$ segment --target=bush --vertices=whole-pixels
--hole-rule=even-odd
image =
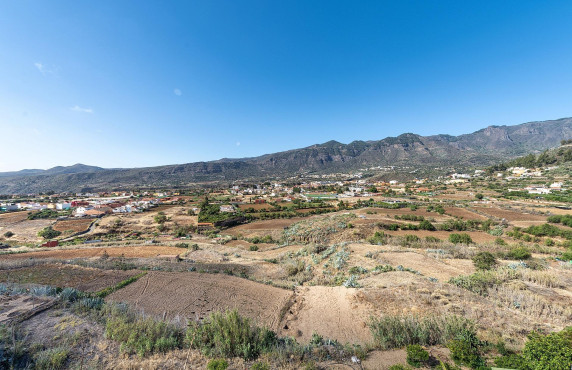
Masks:
[[[383,245],[387,243],[388,236],[383,232],[376,231],[374,235],[368,240],[369,243],[373,245]]]
[[[494,256],[489,252],[478,252],[472,259],[474,266],[479,270],[489,270],[494,267],[497,263],[497,262]]]
[[[488,271],[478,271],[474,274],[463,276],[463,275],[451,278],[448,282],[452,284],[478,294],[481,295],[488,295],[488,288],[500,283],[500,279],[495,275],[493,271]]]
[[[13,236],[14,234],[13,232],[9,231],[8,231],[4,233],[4,237],[9,238]]]
[[[251,323],[250,319],[241,317],[236,310],[223,313],[213,313],[207,319],[200,323],[191,323],[186,333],[186,340],[192,348],[200,349],[207,356],[240,357],[249,360],[258,357],[261,352],[267,351],[276,344],[276,335],[273,331],[255,326]]]
[[[429,359],[429,353],[425,350],[419,345],[408,345],[406,348],[407,356],[406,360],[408,364],[414,367],[420,367],[428,363]]]
[[[214,360],[210,360],[207,364],[207,370],[226,370],[229,366],[228,362],[224,359],[212,359]]]
[[[473,242],[470,236],[466,233],[461,233],[459,234],[453,233],[449,235],[449,240],[451,243],[458,244],[472,244]]]
[[[39,233],[38,231],[38,236],[42,237],[45,239],[51,239],[61,235],[61,232],[53,229],[51,226],[48,226],[40,231]]]
[[[44,369],[49,370],[60,369],[64,368],[64,366],[68,358],[69,354],[69,349],[63,347],[58,347],[41,351],[34,356],[36,369]]]
[[[259,246],[253,245],[252,244],[249,248],[250,251],[258,251],[259,248],[257,247]]]
[[[405,241],[406,243],[410,243],[419,242],[420,240],[420,238],[416,235],[411,234],[407,234],[403,237],[405,237]]]
[[[388,370],[407,370],[410,368],[408,367],[400,364],[396,364],[389,367]]]
[[[426,236],[425,239],[428,242],[434,243],[438,243],[442,241],[438,238],[433,236]]]
[[[512,369],[527,369],[529,368],[525,359],[521,355],[515,354],[508,354],[501,357],[494,358],[495,365],[501,368]]]
[[[424,220],[419,223],[419,229],[422,230],[435,231],[436,229],[434,225],[432,223],[427,220]]]
[[[568,251],[564,252],[561,256],[561,259],[567,261],[571,261],[572,259],[572,251]]]
[[[410,344],[431,345],[444,344],[454,338],[466,328],[473,328],[474,324],[470,321],[462,317],[451,315],[449,316],[430,316],[421,318],[414,316],[384,316],[380,318],[375,318],[370,321],[369,326],[377,346],[382,349],[400,348]]]
[[[555,244],[554,240],[553,240],[549,238],[548,237],[545,241],[545,245],[548,246],[554,246]]]
[[[518,247],[511,250],[507,253],[507,257],[508,259],[519,260],[525,260],[531,258],[531,253],[526,248],[522,247]]]
[[[451,357],[456,363],[470,367],[474,369],[485,366],[485,362],[481,356],[481,352],[480,347],[483,346],[473,330],[464,330],[454,339],[447,344],[451,352]]]
[[[154,221],[159,224],[162,224],[166,222],[167,221],[167,217],[164,212],[158,212],[154,217]]]
[[[265,362],[256,362],[258,363],[254,363],[251,367],[250,370],[270,370],[270,366]]]
[[[507,245],[506,241],[499,237],[495,239],[494,244],[496,245],[505,246]]]
[[[173,325],[163,322],[154,320],[150,318],[145,319],[137,318],[127,313],[120,313],[108,318],[106,323],[105,334],[107,338],[121,342],[121,350],[128,353],[135,353],[141,357],[153,353],[165,352],[176,348],[180,348],[182,343],[182,337],[180,331]]]
[[[523,357],[531,369],[546,370],[569,370],[572,363],[572,327],[569,327],[560,332],[544,335],[539,334],[534,332],[528,336],[528,340],[523,351]]]

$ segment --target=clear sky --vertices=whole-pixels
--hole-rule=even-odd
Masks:
[[[0,4],[0,171],[82,163],[107,167],[138,167],[260,155],[330,141],[376,140],[410,131],[421,135],[469,133],[492,124],[512,124],[572,116],[572,1],[467,1],[408,1],[404,0],[382,1],[217,1],[58,1],[4,0]]]

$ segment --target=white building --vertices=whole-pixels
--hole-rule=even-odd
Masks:
[[[71,208],[71,203],[56,203],[56,209],[59,210],[66,210]]]

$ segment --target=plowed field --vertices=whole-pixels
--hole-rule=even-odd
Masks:
[[[170,318],[180,317],[182,319],[196,320],[206,318],[211,312],[237,309],[241,314],[251,318],[260,324],[265,325],[275,330],[279,327],[280,312],[292,295],[292,292],[232,276],[190,272],[150,272],[139,280],[108,296],[108,300],[125,302],[137,309],[142,309],[145,313]]]
[[[48,285],[56,287],[70,287],[89,292],[94,292],[116,284],[138,273],[138,271],[100,270],[83,268],[78,266],[62,265],[39,265],[36,266],[18,269],[4,270],[0,271],[0,282]]]
[[[186,251],[181,248],[162,246],[127,246],[125,247],[110,247],[88,248],[78,249],[56,250],[22,253],[16,254],[2,255],[2,259],[16,259],[39,258],[45,258],[66,259],[88,257],[101,257],[105,251],[109,257],[154,257],[160,255],[178,255]]]

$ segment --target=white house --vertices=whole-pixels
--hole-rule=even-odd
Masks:
[[[71,208],[71,203],[56,203],[56,209],[59,210],[66,210]]]
[[[80,217],[84,216],[86,211],[93,209],[95,208],[92,206],[80,206],[75,209],[75,215],[76,217]]]

